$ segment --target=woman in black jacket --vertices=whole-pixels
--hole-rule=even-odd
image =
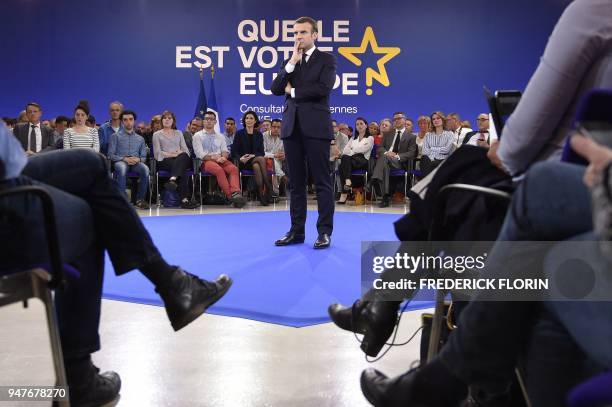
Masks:
[[[249,169],[253,171],[259,194],[259,198],[262,205],[267,206],[271,199],[271,195],[273,190],[270,177],[268,176],[264,151],[263,135],[257,129],[259,124],[259,120],[257,116],[253,111],[249,110],[243,115],[242,120],[243,128],[236,133],[232,147],[232,157],[239,162],[239,170]]]

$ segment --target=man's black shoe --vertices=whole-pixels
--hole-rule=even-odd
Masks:
[[[182,201],[180,205],[181,208],[184,209],[195,209],[199,207],[200,206],[199,202],[198,202],[194,200],[188,200],[186,201]]]
[[[290,231],[286,235],[279,239],[275,241],[275,245],[278,246],[285,246],[295,244],[299,244],[303,243],[305,239],[305,235],[303,234],[299,234]]]
[[[233,206],[237,208],[241,208],[245,206],[246,204],[246,198],[243,197],[240,193],[236,192],[234,192],[231,197],[231,202]]]
[[[327,248],[329,247],[331,242],[331,238],[329,234],[325,233],[320,233],[314,244],[314,248],[317,249],[322,249]]]
[[[382,373],[372,368],[368,368],[362,372],[360,381],[362,391],[366,399],[373,405],[377,407],[402,407],[406,406],[417,407],[431,407],[424,403],[414,399],[418,397],[418,390],[414,380],[417,370],[415,369],[408,372],[395,378],[391,379]]]
[[[119,398],[119,394],[121,386],[121,379],[117,373],[110,371],[100,374],[98,368],[94,366],[89,358],[74,369],[68,361],[66,364],[66,372],[68,380],[69,392],[69,398],[71,406],[80,407],[90,407],[106,405],[113,403],[112,406]]]
[[[221,275],[213,282],[208,281],[186,272],[179,267],[174,270],[171,279],[171,283],[167,286],[155,288],[164,302],[166,311],[169,319],[174,330],[178,331],[193,321],[205,312],[207,308],[215,303],[224,296],[232,284],[232,280],[226,275]]]
[[[390,206],[390,198],[388,195],[384,195],[380,203],[379,204],[379,208],[385,208]]]
[[[351,307],[345,307],[339,304],[333,304],[329,306],[328,313],[333,322],[342,329],[364,335],[361,345],[361,349],[368,355],[374,357],[378,354],[386,342],[393,332],[397,321],[397,313],[399,306],[399,302],[387,301],[363,301],[359,300]]]

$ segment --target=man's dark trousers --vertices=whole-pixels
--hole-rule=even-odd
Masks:
[[[306,163],[315,183],[319,216],[317,223],[318,234],[326,233],[331,235],[333,227],[334,203],[333,190],[329,164],[330,150],[330,141],[326,139],[307,138],[302,132],[297,114],[292,136],[283,139],[290,184],[290,201],[291,231],[304,235],[307,209],[307,181],[308,173]]]

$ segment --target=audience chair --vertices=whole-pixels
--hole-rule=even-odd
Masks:
[[[582,383],[574,388],[570,393],[568,397],[568,407],[600,407],[612,405],[612,372],[607,372],[596,376]]]
[[[170,178],[170,172],[165,170],[157,170],[157,163],[155,158],[153,149],[151,147],[150,169],[150,173],[154,174],[155,180],[155,187],[157,199],[157,206],[160,207],[161,205],[161,196],[159,186],[159,178]],[[192,184],[192,200],[195,193],[195,185],[194,178],[195,172],[192,167],[185,172],[184,176],[191,178]]]
[[[240,189],[241,193],[244,193],[242,178],[245,177],[254,177],[254,172],[253,170],[245,169],[240,169],[240,161],[235,159],[234,163],[239,169],[239,177]],[[269,176],[276,175],[274,169],[272,170],[267,170],[268,177]]]
[[[23,269],[0,269],[0,307],[22,301],[26,308],[29,298],[38,298],[43,302],[45,309],[57,386],[67,387],[67,382],[63,359],[59,332],[53,299],[51,291],[56,288],[61,288],[65,279],[64,268],[62,267],[57,228],[54,213],[54,206],[51,198],[43,188],[36,186],[22,186],[0,191],[0,198],[6,198],[21,195],[33,195],[41,201],[43,214],[46,242],[49,254],[50,264],[34,266],[24,265]],[[56,404],[63,407],[69,405],[69,401],[61,401]],[[77,273],[74,269],[66,268],[68,272]],[[5,217],[0,208],[1,219]]]
[[[193,163],[194,161],[194,170],[193,168],[194,173],[198,174],[199,191],[200,201],[200,205],[203,205],[202,182],[202,177],[209,177],[209,193],[213,192],[212,191],[212,182],[210,182],[215,176],[211,173],[203,170],[201,166],[203,162],[200,158],[194,158]]]

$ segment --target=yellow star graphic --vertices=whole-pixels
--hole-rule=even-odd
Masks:
[[[379,47],[376,40],[372,27],[368,26],[365,31],[360,47],[339,47],[337,51],[351,62],[357,66],[362,66],[362,61],[354,54],[365,54],[369,43],[374,54],[380,54],[385,55],[378,59],[377,64],[378,71],[368,67],[366,70],[366,86],[371,87],[374,79],[386,87],[390,86],[390,81],[384,64],[398,55],[401,51],[399,47]],[[368,88],[365,93],[370,96],[373,93],[371,88]]]

